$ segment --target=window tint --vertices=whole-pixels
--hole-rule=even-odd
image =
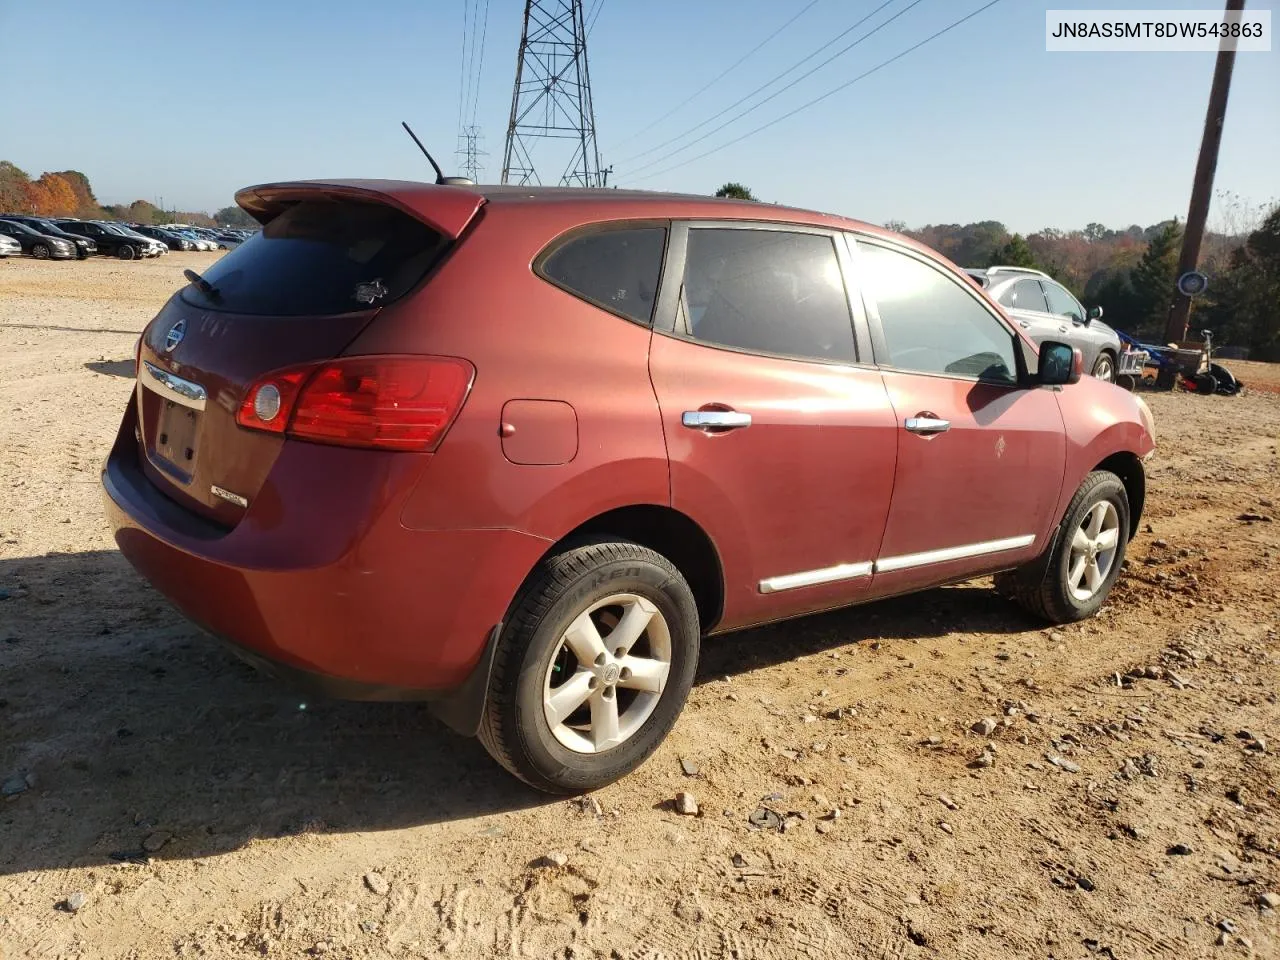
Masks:
[[[417,284],[435,262],[445,246],[444,237],[421,222],[386,205],[345,201],[307,200],[286,209],[249,240],[235,248],[203,272],[203,278],[217,291],[212,297],[193,284],[182,291],[184,301],[206,309],[258,315],[295,316],[340,314],[380,306],[399,298]]]
[[[756,229],[694,229],[689,230],[685,269],[679,307],[684,328],[698,340],[757,352],[844,362],[856,361],[851,318],[839,263],[832,239],[823,235]]]
[[[588,233],[569,240],[553,250],[541,263],[539,271],[544,277],[582,298],[646,325],[650,322],[658,287],[666,234],[665,227],[645,226]]]
[[[1082,321],[1084,317],[1084,313],[1077,301],[1063,288],[1055,283],[1045,282],[1044,286],[1049,305],[1049,312],[1061,316],[1068,317]]]
[[[964,376],[1004,382],[1016,382],[1016,364],[1012,334],[958,283],[941,271],[905,254],[878,246],[860,244],[859,273],[866,290],[878,307],[891,365],[906,370]]]
[[[1001,296],[1000,301],[1003,305],[1015,309],[1043,312],[1048,312],[1046,301],[1039,281],[1034,279],[1023,279],[1014,284]]]

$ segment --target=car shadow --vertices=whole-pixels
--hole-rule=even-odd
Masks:
[[[134,379],[136,372],[135,361],[131,359],[124,360],[87,362],[83,366],[92,372],[129,379]]]
[[[431,717],[424,705],[305,702],[286,687],[252,670],[181,617],[112,550],[0,559],[0,794],[0,874],[144,859],[188,859],[227,853],[258,839],[309,833],[373,831],[469,819],[557,802],[522,785],[490,760],[477,741],[456,735]],[[949,589],[816,616],[707,640],[699,673],[700,683],[858,641],[933,636],[950,628],[1016,633],[1029,623],[985,589]],[[166,841],[158,850],[143,850],[146,838]]]

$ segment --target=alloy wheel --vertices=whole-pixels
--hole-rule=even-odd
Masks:
[[[616,747],[637,733],[658,706],[673,660],[669,626],[655,605],[637,594],[625,593],[603,598],[578,616],[564,632],[544,678],[543,711],[550,731],[562,746],[577,753],[594,754]]]
[[[1103,500],[1094,505],[1086,514],[1073,534],[1067,576],[1068,587],[1076,600],[1083,602],[1093,597],[1102,587],[1112,569],[1120,539],[1120,526],[1119,513],[1110,500]]]
[[[1115,381],[1114,368],[1111,360],[1108,355],[1104,354],[1096,362],[1093,374],[1096,378],[1111,382]]]

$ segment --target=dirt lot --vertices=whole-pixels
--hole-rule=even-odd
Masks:
[[[979,582],[710,641],[689,707],[668,742],[640,772],[584,801],[550,800],[525,789],[415,705],[307,704],[249,671],[176,615],[119,557],[101,519],[97,471],[130,393],[134,338],[190,265],[200,269],[212,255],[173,254],[155,262],[0,263],[0,785],[0,940],[0,957],[432,957],[944,958],[1280,956],[1280,911],[1259,908],[1265,894],[1280,894],[1280,522],[1238,520],[1245,513],[1280,519],[1280,396],[1257,391],[1243,397],[1151,396],[1160,434],[1144,535],[1133,544],[1127,575],[1098,619],[1061,630],[1042,630]],[[786,831],[753,829],[747,817],[762,805],[782,816]],[[681,789],[695,794],[701,815],[679,817],[669,803]],[[1244,380],[1278,376],[1262,365],[1239,365]],[[985,717],[996,724],[988,737],[970,729]]]

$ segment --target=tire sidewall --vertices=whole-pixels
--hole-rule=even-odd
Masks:
[[[51,258],[51,249],[46,245],[42,243],[37,243],[32,248],[32,254],[33,258],[43,260]]]
[[[136,254],[132,246],[127,244],[122,244],[117,251],[117,257],[122,260],[128,261],[136,259]]]
[[[1068,620],[1081,620],[1093,616],[1102,606],[1119,576],[1125,557],[1128,539],[1130,513],[1126,490],[1121,480],[1109,472],[1101,477],[1085,496],[1077,501],[1064,520],[1059,536],[1059,543],[1050,572],[1056,601],[1068,615]],[[1120,535],[1112,565],[1100,589],[1086,601],[1080,601],[1073,595],[1068,581],[1071,553],[1071,542],[1077,529],[1090,509],[1103,500],[1109,500],[1118,512]]]
[[[687,585],[656,564],[640,558],[622,558],[597,565],[576,579],[547,610],[526,646],[515,682],[511,733],[536,772],[560,790],[572,792],[595,788],[628,774],[657,748],[677,720],[692,684],[698,661],[699,633],[696,607]],[[625,742],[600,754],[581,754],[567,749],[555,738],[545,718],[543,703],[545,678],[563,635],[576,617],[598,601],[618,593],[634,593],[652,601],[666,621],[671,636],[672,658],[667,684],[656,707],[639,731]]]

